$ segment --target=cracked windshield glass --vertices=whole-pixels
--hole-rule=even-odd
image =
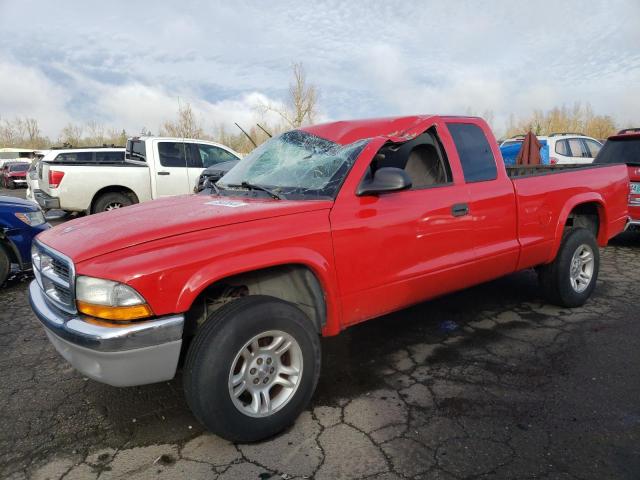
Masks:
[[[263,144],[244,159],[218,182],[218,187],[225,189],[248,188],[257,186],[266,188],[280,196],[292,199],[319,198],[334,198],[351,167],[368,140],[361,140],[344,146],[299,130],[295,130],[280,135]]]

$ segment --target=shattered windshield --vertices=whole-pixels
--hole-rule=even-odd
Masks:
[[[284,198],[334,198],[355,160],[369,140],[361,140],[344,146],[299,130],[294,130],[275,137],[257,148],[226,174],[217,184],[221,189],[231,189],[252,186],[264,187]]]

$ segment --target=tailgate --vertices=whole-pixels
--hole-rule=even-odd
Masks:
[[[41,161],[37,168],[37,174],[39,189],[46,193],[46,194],[51,195],[48,178],[49,172],[50,167],[48,163]]]

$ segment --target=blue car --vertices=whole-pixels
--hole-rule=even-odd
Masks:
[[[20,271],[30,270],[31,266],[31,246],[33,238],[40,232],[50,228],[44,217],[43,213],[38,205],[30,201],[7,196],[0,196],[0,286],[5,282],[10,272],[12,263],[17,265]]]

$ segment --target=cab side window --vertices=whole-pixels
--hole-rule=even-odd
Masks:
[[[187,167],[187,159],[191,159],[191,150],[188,145],[182,142],[158,142],[158,152],[161,166],[166,167]]]
[[[468,183],[495,180],[497,177],[497,168],[495,159],[487,138],[481,128],[474,124],[462,123],[446,123],[452,137],[461,162],[465,180]]]
[[[448,160],[435,131],[430,130],[407,142],[400,145],[388,145],[382,148],[372,163],[371,173],[380,168],[388,167],[403,168],[412,181],[411,189],[414,190],[449,184],[453,180]]]
[[[238,160],[239,159],[227,151],[221,148],[212,145],[202,144],[198,144],[196,145],[201,162],[200,168],[207,168],[216,164],[234,160]]]
[[[573,138],[568,140],[568,142],[572,157],[589,157],[589,153],[585,151],[587,149],[583,145],[582,139],[577,138]]]
[[[586,145],[591,157],[595,158],[599,152],[601,150],[602,146],[601,144],[593,140],[588,139],[584,139],[584,141]]]
[[[570,150],[569,149],[567,140],[560,140],[556,142],[555,151],[557,154],[565,156],[571,156]]]

